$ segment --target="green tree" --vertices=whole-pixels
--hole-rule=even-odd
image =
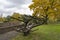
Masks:
[[[51,16],[51,18],[54,16],[56,18],[57,14],[60,13],[60,0],[32,0],[33,3],[29,7],[31,10],[33,10],[34,13],[32,14],[33,16],[42,17],[44,16],[46,18],[46,23],[47,23],[49,17],[50,18],[49,16],[50,16],[51,13],[53,16]],[[41,16],[42,14],[43,16]],[[53,13],[53,14],[52,13]]]

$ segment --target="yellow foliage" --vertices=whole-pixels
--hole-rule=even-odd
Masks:
[[[52,16],[50,18],[55,19],[56,17],[54,16],[58,16],[56,15],[60,13],[60,0],[32,0],[33,4],[32,4],[28,7],[32,10],[33,10],[34,13],[31,15],[40,17],[42,15],[46,15],[47,13],[48,16]],[[53,16],[49,15],[52,13],[53,13]],[[53,17],[54,18],[52,18],[52,17]]]
[[[12,17],[16,18],[20,17],[20,14],[18,13],[13,13]]]
[[[16,18],[16,19],[12,19],[12,21],[18,21],[16,20],[17,18],[18,20],[21,15],[18,13],[13,13],[12,17],[15,18]]]
[[[0,18],[0,22],[4,22],[6,19],[7,18],[4,17]]]

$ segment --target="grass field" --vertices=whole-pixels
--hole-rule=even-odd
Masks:
[[[23,34],[19,34],[14,38],[11,40],[60,40],[60,24],[52,24],[54,25],[50,24],[49,25],[45,25],[37,26],[37,27],[32,29],[32,30],[39,29],[35,31],[30,33],[31,34],[25,37],[21,35]]]

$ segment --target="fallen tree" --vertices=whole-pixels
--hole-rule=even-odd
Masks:
[[[6,29],[6,30],[9,29],[11,29],[8,31],[15,30],[19,32],[21,32],[25,35],[23,36],[26,36],[30,33],[31,29],[37,26],[41,25],[45,23],[45,18],[38,18],[33,16],[23,15],[22,14],[22,21],[19,16],[18,18],[20,19],[18,19],[13,17],[10,17],[10,18],[18,20],[17,22],[6,22],[1,24],[3,25],[0,25],[0,31],[3,29],[3,30]],[[1,33],[2,32],[0,32],[0,33]]]

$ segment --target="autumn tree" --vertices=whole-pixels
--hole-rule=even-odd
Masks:
[[[17,18],[21,16],[19,15],[21,14],[14,12],[12,16],[13,17]]]
[[[6,17],[0,17],[0,21],[2,24],[5,20],[6,22]]]
[[[12,16],[11,17],[18,19],[22,19],[21,18],[21,14],[14,12]],[[14,18],[13,20],[15,20]],[[19,17],[20,17],[20,18],[19,18]]]
[[[0,22],[3,22],[3,20],[4,19],[0,18]]]
[[[60,13],[57,17],[57,21],[60,22]]]
[[[28,7],[32,10],[33,10],[33,15],[32,13],[33,16],[42,17],[45,16],[46,20],[46,24],[48,20],[48,18],[52,17],[51,18],[53,17],[53,21],[55,17],[56,18],[57,14],[59,14],[60,12],[60,0],[32,0],[33,3]],[[54,15],[52,16],[49,15]],[[44,16],[42,16],[42,15],[43,15]]]

